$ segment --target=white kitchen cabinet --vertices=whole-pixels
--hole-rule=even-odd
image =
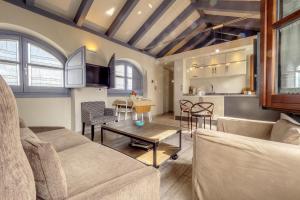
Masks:
[[[204,66],[204,59],[201,57],[197,58],[189,59],[186,61],[186,66],[189,68],[193,67],[195,68]]]
[[[206,57],[201,57],[203,58],[203,62],[205,66],[207,66],[211,65],[211,60],[210,56],[204,56]]]
[[[194,78],[199,78],[199,72],[200,68],[193,68],[193,69],[189,71],[189,76],[191,79]]]
[[[213,77],[220,77],[228,75],[226,73],[226,66],[224,65],[219,65],[221,66],[216,66],[215,69],[215,74],[214,72]]]
[[[202,68],[197,68],[192,70],[191,72],[190,70],[190,78],[205,78],[212,77],[213,75],[212,68],[210,67],[200,67]]]
[[[226,72],[227,76],[240,75],[246,75],[247,71],[247,65],[246,61],[244,61],[240,62],[230,63],[228,67],[228,71]]]
[[[246,54],[244,50],[239,50],[241,51],[237,51],[226,53],[226,63],[238,62],[245,61],[246,61]]]
[[[214,55],[203,57],[205,67],[206,66],[210,66],[214,65],[225,64],[226,62],[226,55],[224,54],[217,54],[215,55]]]
[[[240,62],[230,63],[228,66],[224,64],[222,65],[218,65],[193,69],[194,70],[190,71],[190,78],[192,79],[199,78],[203,78],[222,77],[240,75],[246,75],[246,70],[247,70],[245,61],[242,62]]]

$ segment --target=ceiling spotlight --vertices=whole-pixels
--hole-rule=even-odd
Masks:
[[[111,8],[105,12],[107,14],[105,15],[112,16],[113,15],[115,11],[115,7],[113,7]]]
[[[142,11],[138,11],[137,14],[140,15],[142,14]]]
[[[221,51],[218,49],[216,49],[215,52],[218,53]]]
[[[151,3],[148,3],[148,7],[152,9],[153,7]]]

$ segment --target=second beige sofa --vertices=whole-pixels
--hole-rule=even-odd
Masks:
[[[299,188],[300,182],[300,131],[300,127],[297,123],[282,119],[275,123],[269,122],[228,118],[219,118],[217,124],[218,131],[212,131],[201,129],[200,128],[194,136],[193,171],[193,199],[196,200],[292,200],[298,200],[300,196],[300,192]]]

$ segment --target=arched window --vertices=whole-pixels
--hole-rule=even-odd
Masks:
[[[38,96],[45,95],[51,96],[56,95],[67,95],[69,90],[64,87],[64,65],[66,58],[57,50],[44,42],[40,40],[24,34],[4,31],[0,31],[0,74],[11,87],[16,95],[27,95],[31,96],[36,95]]]
[[[110,95],[116,95],[114,96],[120,95],[125,96],[123,95],[128,95],[133,91],[137,92],[139,95],[143,95],[143,76],[139,69],[132,63],[128,61],[124,60],[116,60],[115,64],[114,75],[115,75],[114,79],[115,87],[109,90],[108,93]]]

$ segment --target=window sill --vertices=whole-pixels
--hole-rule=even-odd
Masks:
[[[14,92],[15,97],[18,98],[54,98],[69,97],[71,96],[69,91],[65,93],[45,93],[41,92],[37,93],[22,93]]]

